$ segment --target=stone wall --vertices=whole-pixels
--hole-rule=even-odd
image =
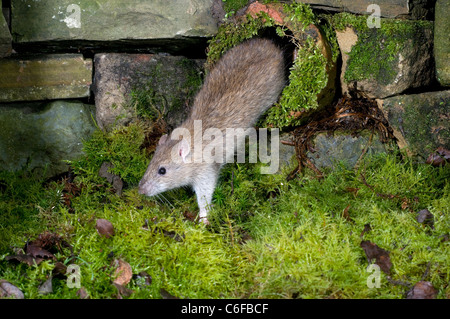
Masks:
[[[111,124],[126,122],[133,108],[126,109],[132,93],[150,92],[164,100],[169,126],[173,127],[180,123],[186,112],[187,100],[200,85],[207,41],[217,31],[217,22],[211,14],[212,0],[194,0],[148,1],[144,0],[122,1],[109,0],[101,1],[12,0],[4,1],[0,23],[0,169],[15,170],[26,169],[37,170],[50,176],[66,171],[68,166],[64,161],[74,159],[81,155],[82,141],[88,139],[97,126],[104,129]]]
[[[189,109],[190,99],[200,85],[208,39],[215,35],[226,14],[222,9],[222,0],[163,0],[103,1],[81,0],[75,2],[67,0],[4,0],[0,23],[0,169],[17,170],[26,168],[44,171],[49,176],[63,172],[68,167],[63,161],[73,159],[81,154],[82,141],[90,136],[97,126],[103,129],[114,123],[126,123],[132,111],[127,107],[133,94],[143,91],[163,98],[157,101],[166,112],[168,125],[173,128],[184,118]],[[352,90],[366,97],[377,99],[395,132],[401,148],[406,148],[410,153],[424,156],[439,146],[449,147],[450,80],[449,57],[449,20],[446,15],[450,8],[449,0],[425,1],[398,0],[394,1],[311,1],[306,1],[318,12],[349,12],[368,15],[367,6],[374,3],[379,5],[381,16],[390,18],[429,19],[430,23],[411,33],[409,42],[397,52],[392,67],[396,74],[391,78],[344,79],[352,54],[358,40],[358,32],[351,27],[337,32],[342,58],[342,66],[338,75],[342,88],[336,92]]]

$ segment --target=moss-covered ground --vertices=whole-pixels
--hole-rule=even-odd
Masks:
[[[261,175],[259,164],[235,164],[224,167],[215,195],[210,227],[191,220],[197,209],[195,197],[189,190],[181,189],[157,198],[150,198],[137,194],[137,184],[148,163],[148,156],[140,146],[144,140],[144,125],[136,123],[107,133],[97,131],[91,140],[84,143],[85,156],[71,164],[76,177],[70,182],[66,180],[41,181],[28,172],[9,173],[0,171],[0,277],[17,286],[27,298],[79,298],[78,288],[70,288],[64,276],[54,276],[52,293],[40,294],[39,287],[51,276],[56,263],[75,264],[80,267],[81,288],[92,298],[118,298],[119,292],[113,284],[115,267],[112,260],[121,259],[130,265],[134,276],[126,286],[133,293],[122,294],[122,298],[160,298],[168,294],[182,298],[404,298],[407,291],[420,280],[430,281],[437,291],[437,298],[450,298],[450,242],[448,238],[450,231],[450,166],[438,167],[401,160],[397,154],[366,158],[356,170],[348,170],[342,165],[319,180],[308,172],[286,183],[285,174]],[[61,236],[71,249],[65,245],[53,251],[55,257],[33,265],[12,260],[7,256],[16,255],[27,242],[46,232]],[[360,245],[363,240],[371,242],[387,251],[392,265],[389,275],[381,271],[380,287],[369,288],[366,255]],[[104,161],[114,163],[113,173],[121,177],[125,184],[120,197],[105,179],[97,174]],[[115,235],[109,238],[102,237],[95,228],[96,219],[108,219],[114,225]],[[420,209],[427,209],[434,215],[434,224],[426,225],[415,220]],[[152,278],[145,284],[140,272],[145,272]]]

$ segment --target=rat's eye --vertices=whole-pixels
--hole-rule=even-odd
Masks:
[[[160,167],[158,171],[159,176],[160,175],[164,175],[166,173],[166,169],[164,167]]]

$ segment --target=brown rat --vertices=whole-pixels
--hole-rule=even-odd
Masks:
[[[227,51],[208,74],[201,89],[196,96],[189,117],[176,129],[169,135],[162,136],[147,170],[139,184],[139,193],[152,196],[171,189],[184,186],[191,186],[196,194],[200,212],[199,217],[204,223],[208,223],[207,215],[220,170],[224,163],[234,158],[234,151],[238,145],[233,145],[233,150],[229,153],[223,139],[214,137],[208,146],[224,146],[224,148],[214,148],[214,156],[218,156],[213,161],[201,157],[206,146],[203,142],[197,147],[196,141],[204,141],[205,131],[218,130],[223,137],[227,128],[240,129],[246,129],[252,127],[263,113],[276,102],[285,84],[285,67],[283,51],[270,40],[266,39],[251,39]],[[245,143],[245,139],[237,138],[237,144]],[[216,150],[222,150],[220,155]],[[180,141],[180,135],[184,135]]]

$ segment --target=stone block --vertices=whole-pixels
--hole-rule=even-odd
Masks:
[[[45,55],[0,59],[0,102],[26,101],[54,99],[81,98],[89,96],[92,79],[92,60],[83,58],[82,54],[54,54],[50,55]]]
[[[390,30],[383,31],[383,26],[379,29],[366,29],[362,35],[360,31],[355,31],[353,27],[348,27],[344,30],[336,33],[342,56],[341,84],[343,93],[347,93],[350,89],[365,97],[374,98],[383,98],[400,94],[408,90],[432,85],[435,78],[435,73],[433,53],[433,25],[429,22],[401,21],[386,21],[382,19],[381,24],[390,24],[390,28],[394,28],[394,31]],[[388,33],[393,31],[394,35]]]
[[[350,133],[342,132],[334,132],[334,134],[330,135],[326,133],[320,133],[314,137],[313,141],[315,152],[313,153],[309,152],[308,157],[317,168],[335,168],[338,163],[342,163],[349,169],[353,168],[363,154],[366,156],[372,154],[382,153],[386,152],[391,148],[386,144],[381,143],[376,132],[370,139],[371,131],[363,131],[356,136],[352,136]]]
[[[217,25],[211,13],[212,0],[152,0],[133,0],[129,1],[109,0],[96,1],[92,0],[82,0],[75,2],[68,0],[48,0],[44,1],[28,0],[12,0],[12,33],[15,41],[19,43],[74,40],[97,41],[108,41],[154,39],[172,39],[206,37],[212,36],[217,31]]]
[[[450,9],[450,0],[436,0],[434,38],[434,53],[436,64],[436,71],[437,79],[442,86],[450,86],[450,20],[448,16]]]
[[[53,102],[43,102],[0,104],[0,161],[1,170],[17,171],[23,169],[37,170],[41,174],[45,173],[46,178],[68,170],[68,165],[64,160],[73,160],[82,155],[82,142],[90,137],[96,128],[93,120],[94,106],[72,101],[55,101]]]
[[[0,58],[2,58],[10,55],[12,51],[12,38],[6,21],[3,15],[4,14],[0,14]]]
[[[147,108],[157,108],[165,118],[169,126],[173,128],[181,123],[185,118],[189,109],[188,99],[192,97],[199,88],[202,82],[202,75],[204,59],[189,59],[179,56],[151,54],[134,54],[106,53],[104,54],[96,54],[94,58],[95,71],[94,91],[97,110],[96,120],[99,126],[104,129],[114,123],[123,124],[129,121],[134,115],[134,106],[130,104],[132,100],[132,95],[148,103]]]
[[[380,10],[380,16],[388,18],[398,18],[408,16],[414,19],[425,19],[432,20],[433,12],[433,1],[421,0],[376,0],[378,1],[370,0],[297,0],[295,1],[309,4],[313,8],[322,10],[342,12],[349,12],[357,14],[364,14],[366,15],[375,13],[370,5],[378,5]]]
[[[427,156],[441,146],[450,150],[450,90],[446,91],[441,91],[407,95],[402,95],[379,100],[378,103],[390,125],[394,129],[394,134],[398,141],[398,145],[401,149],[406,150],[409,155],[425,160]]]

